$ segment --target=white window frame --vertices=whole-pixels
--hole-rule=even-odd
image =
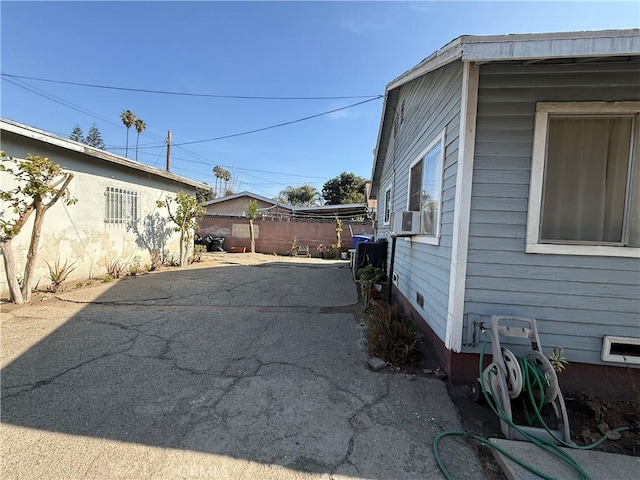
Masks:
[[[411,191],[411,171],[415,165],[425,158],[428,153],[440,142],[441,148],[437,169],[439,173],[438,178],[438,188],[439,193],[438,204],[438,210],[435,235],[417,234],[406,239],[409,241],[437,246],[440,244],[441,232],[442,210],[442,200],[443,194],[442,190],[444,171],[445,146],[446,127],[437,135],[409,166],[407,184],[407,201],[406,199],[407,210],[409,210]],[[424,165],[423,167],[423,177],[424,175]]]
[[[603,343],[601,355],[602,361],[611,362],[616,362],[628,364],[640,364],[640,357],[636,356],[629,356],[612,354],[611,351],[612,344],[616,343],[620,344],[635,345],[640,346],[640,338],[636,337],[625,337],[609,336],[605,335],[603,338]]]
[[[544,184],[549,118],[549,114],[570,115],[637,115],[640,111],[640,102],[634,101],[626,102],[537,102],[534,131],[533,148],[526,235],[526,253],[535,253],[569,255],[603,256],[640,258],[640,248],[636,247],[608,245],[592,245],[566,242],[566,244],[550,243],[540,243],[540,232],[542,212],[543,188]],[[638,143],[640,139],[638,122],[635,122],[632,140],[632,147],[631,158],[637,158]],[[637,163],[631,168],[640,168]]]
[[[391,189],[391,185],[385,189],[384,197],[383,216],[383,225],[386,226],[390,225],[391,211],[390,205],[392,192]]]
[[[117,226],[119,225],[126,226],[132,223],[138,223],[140,215],[140,194],[136,191],[121,187],[108,186],[104,191],[105,201],[104,224],[111,226]],[[134,211],[132,216],[126,216],[125,207]],[[116,205],[114,209],[113,205]]]

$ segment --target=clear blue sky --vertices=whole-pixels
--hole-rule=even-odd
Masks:
[[[1,2],[1,73],[57,80],[133,88],[221,95],[299,97],[341,97],[383,94],[387,83],[454,38],[464,34],[495,34],[636,28],[640,26],[640,2],[194,2]],[[139,161],[163,168],[165,159],[163,140],[170,129],[175,143],[203,140],[272,126],[366,100],[357,99],[271,100],[227,99],[162,95],[99,89],[12,78],[9,83],[3,76],[1,87],[1,116],[67,137],[77,123],[86,132],[95,121],[110,151],[124,155],[126,130],[120,120],[120,111],[130,109],[148,125],[140,139]],[[212,166],[220,165],[230,170],[236,179],[236,191],[247,190],[271,197],[289,185],[312,184],[320,190],[324,182],[346,170],[369,179],[383,101],[378,99],[359,106],[299,123],[242,136],[172,148],[172,172],[213,184]],[[131,128],[129,158],[134,158],[135,131]]]

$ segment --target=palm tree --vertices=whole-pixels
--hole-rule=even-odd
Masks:
[[[138,119],[135,120],[134,125],[137,132],[136,147],[136,162],[138,159],[138,147],[139,137],[142,132],[146,129],[146,125],[144,121],[144,120],[138,118]]]
[[[310,185],[306,184],[298,187],[289,186],[279,194],[278,199],[283,202],[295,206],[311,206],[318,205],[320,197],[320,195],[316,188]]]
[[[129,128],[134,125],[136,118],[134,114],[129,110],[124,110],[121,114],[121,119],[123,123],[127,129],[126,144],[125,157],[129,156],[128,155],[128,136]]]

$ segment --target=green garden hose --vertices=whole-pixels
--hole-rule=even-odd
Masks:
[[[549,386],[548,381],[530,360],[524,358],[517,358],[523,374],[523,390],[526,390],[534,414],[533,418],[529,414],[525,404],[525,413],[530,424],[536,421],[560,444],[573,449],[586,450],[595,448],[606,440],[605,436],[589,445],[579,446],[567,443],[557,438],[545,423],[540,413],[544,403],[545,385]],[[494,400],[495,396],[490,380],[487,387],[483,373],[484,356],[487,339],[483,330],[483,344],[479,361],[479,377],[483,393],[488,404],[493,412],[503,421],[516,430],[521,435],[532,443],[551,454],[574,469],[583,480],[591,480],[588,475],[573,458],[554,444],[529,434],[514,423],[498,402]],[[554,477],[544,474],[487,439],[480,436],[462,431],[444,431],[435,436],[432,444],[432,448],[437,464],[447,480],[451,480],[452,478],[441,458],[438,446],[439,441],[446,436],[463,436],[477,441],[498,451],[530,472],[545,480],[559,480]],[[630,430],[630,427],[620,427],[612,430],[618,432]],[[495,375],[490,369],[487,375]]]

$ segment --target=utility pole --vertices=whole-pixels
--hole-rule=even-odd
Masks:
[[[171,131],[168,131],[167,140],[166,139],[167,145],[166,166],[166,171],[169,172],[170,170],[171,149]]]

